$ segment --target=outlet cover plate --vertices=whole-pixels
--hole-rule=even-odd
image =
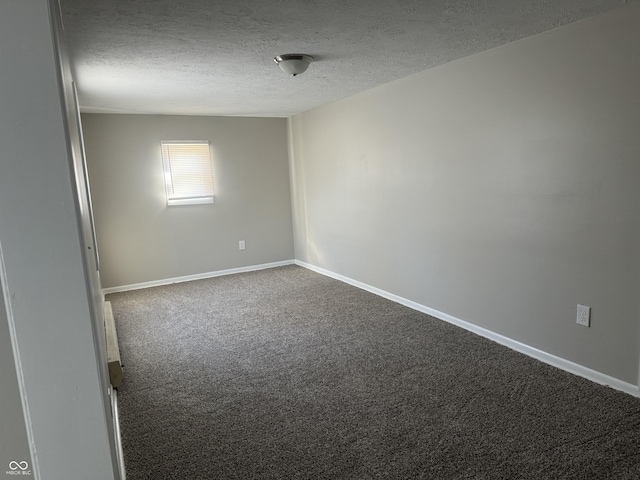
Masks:
[[[586,306],[578,304],[577,307],[577,314],[576,323],[583,326],[588,327],[590,326],[590,313],[591,307]]]

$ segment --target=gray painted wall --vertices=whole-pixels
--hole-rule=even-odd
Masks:
[[[86,114],[82,116],[85,136],[85,145],[92,191],[103,287],[111,287],[293,259],[293,243],[287,149],[286,119],[221,117],[153,116]],[[209,140],[212,146],[215,201],[214,205],[166,206],[160,144],[161,140]],[[246,251],[238,250],[238,240],[246,240]]]
[[[9,469],[9,463],[13,461],[20,462],[27,461],[31,466],[31,460],[28,441],[16,372],[5,304],[1,286],[2,281],[0,277],[0,475]]]
[[[395,294],[630,383],[638,384],[640,302],[640,105],[640,6],[635,5],[441,66],[291,118],[292,183],[296,258]],[[592,306],[592,326],[588,329],[575,324],[577,303]]]
[[[10,68],[0,68],[0,144],[3,150],[0,165],[0,240],[4,257],[6,301],[10,302],[21,375],[24,381],[22,393],[28,416],[27,429],[32,447],[32,467],[35,478],[111,480],[118,477],[110,420],[109,401],[102,374],[106,366],[99,362],[101,344],[98,337],[99,284],[95,284],[95,265],[91,265],[84,233],[89,212],[77,195],[83,188],[74,174],[79,150],[78,133],[69,96],[71,84],[65,52],[57,44],[61,29],[57,2],[53,0],[3,0],[0,18],[0,62]]]

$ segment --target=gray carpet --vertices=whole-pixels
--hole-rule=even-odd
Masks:
[[[574,479],[640,479],[640,399],[561,371],[456,327],[364,291],[296,266],[292,266],[109,295],[116,319],[125,377],[118,396],[127,479]]]

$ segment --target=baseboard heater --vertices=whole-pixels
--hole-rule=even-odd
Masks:
[[[109,301],[104,302],[104,318],[106,337],[108,370],[111,384],[114,388],[119,386],[123,382],[124,374],[121,362],[115,323],[111,305]]]

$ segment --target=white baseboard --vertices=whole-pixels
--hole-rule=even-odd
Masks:
[[[640,398],[639,387],[594,370],[514,340],[484,328],[415,302],[372,286],[296,259],[295,264],[321,274],[344,282],[408,307],[465,329],[519,352],[548,364],[590,380],[599,384],[605,385]]]
[[[294,264],[294,260],[286,260],[284,261],[274,262],[256,265],[229,269],[171,278],[120,286],[106,288],[102,290],[104,295],[108,294],[141,289],[184,282],[195,280],[204,279],[233,274],[260,270],[289,265]]]

